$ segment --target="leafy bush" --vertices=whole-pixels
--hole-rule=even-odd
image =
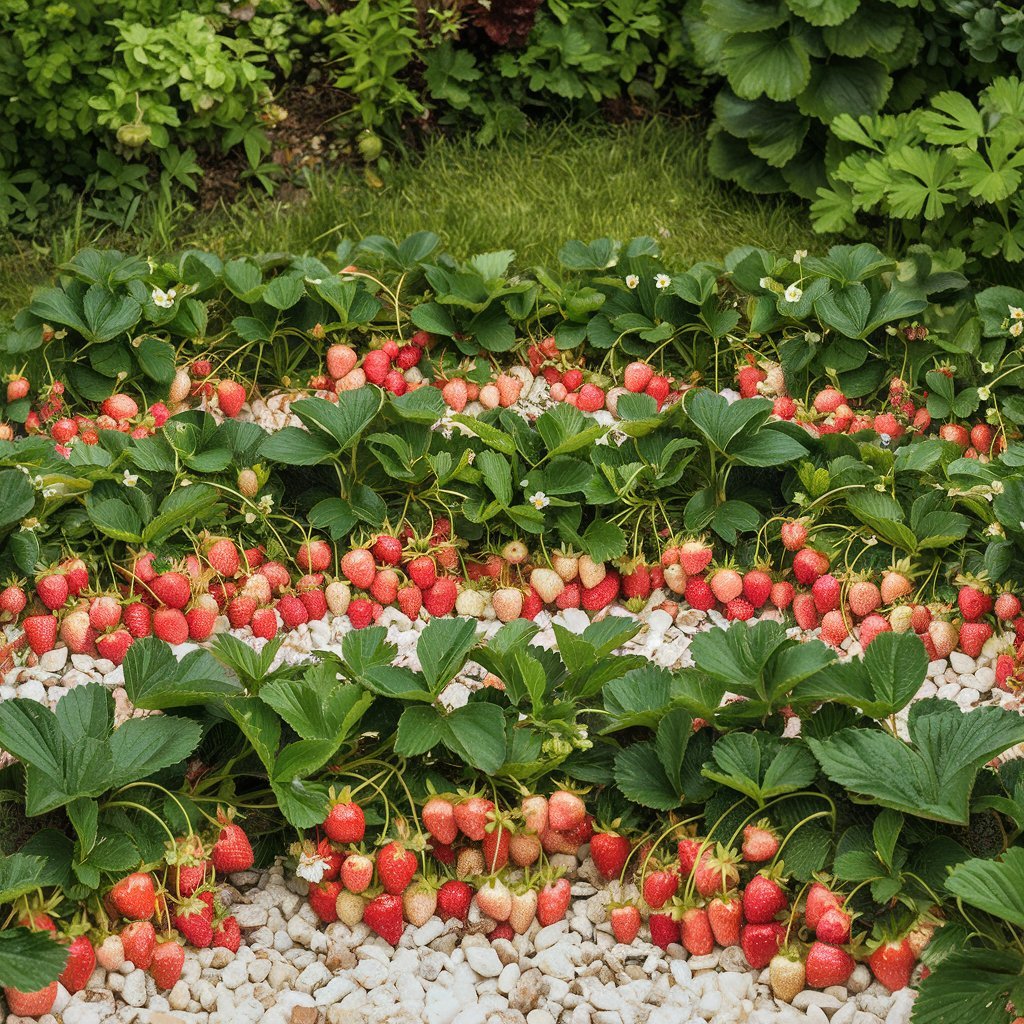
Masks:
[[[844,154],[830,173],[831,188],[820,189],[812,210],[816,227],[826,232],[855,229],[859,214],[878,215],[900,222],[906,235],[940,246],[959,246],[975,256],[1017,262],[1024,258],[1024,203],[1020,189],[1024,159],[1024,83],[1018,78],[998,78],[982,91],[976,102],[960,92],[943,92],[933,97],[928,105],[905,114],[855,118],[845,113],[832,122],[832,132],[843,145],[836,150]]]

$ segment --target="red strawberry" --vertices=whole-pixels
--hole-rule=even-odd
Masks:
[[[337,898],[343,890],[341,881],[333,880],[310,885],[308,895],[309,903],[319,919],[325,924],[330,924],[337,920]]]
[[[651,914],[648,920],[651,942],[663,949],[667,949],[670,944],[680,944],[681,935],[679,923],[671,913]]]
[[[482,851],[488,873],[493,873],[499,871],[507,865],[509,858],[511,831],[500,815],[489,823],[482,842]],[[494,917],[492,913],[488,916]]]
[[[797,551],[793,563],[793,569],[794,575],[799,583],[804,586],[811,586],[819,577],[827,572],[829,568],[829,559],[825,554],[815,549],[805,547]]]
[[[356,894],[364,892],[369,886],[372,880],[373,870],[373,862],[368,856],[361,854],[353,854],[345,858],[341,865],[340,871],[342,883],[348,891]]]
[[[215,924],[213,935],[213,948],[225,948],[236,954],[241,944],[241,931],[235,916],[227,916]]]
[[[838,610],[832,610],[825,613],[821,619],[820,639],[834,648],[838,649],[849,636],[849,632],[842,612]]]
[[[122,421],[131,419],[138,415],[139,409],[134,399],[124,393],[118,393],[112,395],[103,401],[100,408],[103,414],[115,420]]]
[[[308,621],[312,622],[321,620],[327,616],[328,606],[324,591],[317,589],[304,590],[298,595],[306,610]]]
[[[213,542],[206,552],[206,557],[209,564],[219,575],[226,577],[233,577],[239,572],[240,560],[237,548],[231,539],[222,538]]]
[[[892,992],[909,986],[912,972],[916,962],[916,956],[906,936],[896,941],[884,942],[868,957],[868,964],[876,979]]]
[[[780,419],[789,421],[793,419],[798,411],[798,407],[794,399],[788,396],[778,396],[773,401],[773,414]]]
[[[994,610],[997,617],[1003,621],[1011,621],[1019,616],[1021,612],[1021,602],[1014,594],[1007,592],[1003,592],[995,599]],[[0,593],[0,607],[2,607],[2,601],[3,595]]]
[[[752,924],[763,924],[771,922],[788,904],[788,900],[779,883],[774,879],[760,872],[748,882],[743,892],[743,909],[746,920]]]
[[[450,845],[456,839],[458,832],[458,827],[453,806],[450,800],[443,797],[436,796],[430,798],[423,807],[421,814],[421,820],[424,827],[431,835],[441,843]]]
[[[778,921],[764,924],[747,924],[742,928],[740,942],[745,958],[752,968],[760,970],[767,966],[778,951],[784,940],[786,932],[785,926]]]
[[[702,576],[691,576],[687,578],[684,594],[685,598],[692,608],[703,611],[708,611],[716,605],[717,600],[710,586]]]
[[[278,622],[274,608],[259,608],[253,614],[250,625],[254,636],[268,640],[272,639],[278,633]]]
[[[356,587],[363,590],[369,589],[376,574],[376,567],[372,553],[368,549],[359,548],[347,552],[342,556],[340,565],[343,575]]]
[[[644,392],[656,400],[658,410],[660,411],[665,401],[671,392],[671,382],[667,377],[660,375],[654,375]]]
[[[725,609],[725,616],[730,621],[748,621],[754,614],[755,610],[753,605],[747,600],[743,598],[735,598],[726,603]]]
[[[495,806],[491,800],[478,796],[469,796],[454,806],[453,812],[455,823],[467,838],[474,841],[481,841],[486,834],[486,827],[494,810]]]
[[[592,838],[590,844],[590,853],[595,865],[602,876],[609,880],[619,876],[630,853],[631,845],[626,837],[610,832],[598,832]]]
[[[583,609],[590,611],[598,611],[610,605],[618,596],[620,588],[620,577],[617,571],[611,569],[606,572],[605,576],[596,586],[589,588],[584,587],[581,596],[581,605]]]
[[[152,923],[148,921],[135,921],[126,926],[121,933],[121,939],[125,957],[133,963],[135,967],[144,970],[150,967],[156,946],[156,934]]]
[[[177,645],[185,643],[189,638],[189,623],[184,613],[180,609],[174,608],[161,607],[154,612],[152,618],[152,626],[154,635],[159,639],[171,645]]]
[[[548,825],[550,829],[560,832],[567,832],[575,828],[586,818],[586,807],[582,800],[577,794],[564,790],[558,790],[552,794],[548,801]]]
[[[634,941],[639,931],[641,924],[641,917],[639,909],[633,904],[613,907],[610,912],[610,921],[613,933],[618,943],[629,945]]]
[[[56,643],[58,622],[54,615],[34,615],[25,617],[22,623],[26,639],[32,651],[37,655],[41,655],[53,649]]]
[[[403,543],[398,537],[382,534],[377,537],[372,550],[374,556],[379,563],[396,566],[401,563],[403,551]]]
[[[770,595],[770,600],[772,605],[780,610],[784,610],[790,606],[794,599],[794,589],[791,583],[787,581],[780,581],[773,584]]]
[[[449,880],[442,884],[438,891],[437,902],[437,914],[444,921],[454,919],[465,922],[467,918],[473,895],[473,889],[468,883],[458,880]]]
[[[68,945],[68,960],[59,978],[60,983],[71,994],[77,993],[85,988],[96,966],[96,956],[94,948],[88,937],[81,934]]]
[[[353,801],[333,803],[323,826],[323,830],[332,841],[340,843],[360,843],[365,835],[365,818],[362,808]]]
[[[47,608],[53,610],[59,608],[67,601],[69,594],[68,581],[63,573],[50,572],[42,575],[36,581],[36,588],[39,598]]]
[[[625,598],[646,598],[650,596],[652,587],[650,570],[646,565],[640,564],[635,567],[631,573],[623,573],[621,577],[622,592]]]
[[[740,945],[740,931],[743,921],[742,900],[734,894],[722,894],[711,900],[707,908],[709,922],[716,942],[723,947]]]
[[[397,601],[400,610],[410,619],[416,619],[422,607],[423,601],[422,591],[414,583],[399,589]]]
[[[187,900],[179,905],[173,919],[175,928],[187,941],[197,948],[206,948],[211,945],[213,938],[213,893],[203,892]]]
[[[397,946],[400,941],[404,930],[403,907],[401,898],[394,894],[381,894],[365,905],[363,913],[363,920],[370,928],[393,946]]]
[[[809,630],[816,629],[819,624],[819,617],[813,598],[810,594],[802,593],[794,596],[792,606],[794,618],[800,629]]]
[[[843,899],[821,882],[815,881],[811,886],[806,897],[805,908],[805,923],[809,929],[815,930],[822,917],[828,910],[841,908]]]
[[[146,872],[134,872],[117,882],[110,891],[109,896],[118,913],[123,917],[134,920],[151,920],[156,912],[156,893],[152,877]]]
[[[632,393],[644,392],[654,375],[653,369],[648,364],[641,362],[634,362],[627,365],[623,375],[623,386]]]
[[[767,820],[762,820],[757,823],[745,826],[743,833],[742,856],[747,862],[762,863],[772,859],[778,851],[780,841]]]
[[[377,853],[376,862],[377,873],[386,893],[394,895],[401,894],[408,886],[417,869],[417,859],[414,853],[408,850],[398,841],[392,841],[381,848]]]
[[[740,367],[737,373],[737,381],[741,398],[752,398],[759,395],[757,385],[767,379],[767,372],[758,366],[746,364]]]
[[[678,560],[687,576],[698,576],[703,573],[710,563],[713,555],[712,548],[702,540],[687,540],[678,548]]]
[[[880,590],[875,584],[869,581],[862,580],[854,582],[850,587],[847,596],[847,602],[851,612],[859,618],[863,618],[875,611],[882,602]]]
[[[974,622],[990,612],[993,607],[992,597],[974,585],[965,585],[959,589],[957,597],[958,606],[962,615],[967,622]]]
[[[681,920],[681,941],[683,946],[691,956],[706,956],[713,952],[715,944],[715,938],[710,925],[707,909],[701,907],[691,907],[683,912]]]
[[[674,870],[660,869],[649,872],[643,880],[642,889],[644,900],[652,909],[660,909],[670,897],[674,895],[679,885],[679,876]]]
[[[159,989],[165,990],[173,988],[181,976],[185,956],[184,949],[179,943],[172,941],[166,941],[158,944],[154,952],[152,963],[150,967],[150,974]]]
[[[833,908],[826,911],[821,917],[815,931],[817,939],[833,945],[841,945],[849,942],[851,933],[851,916],[846,911],[838,908]]]
[[[807,986],[814,988],[822,988],[845,985],[854,969],[855,962],[849,953],[838,946],[816,941],[811,946],[807,955],[805,965]]]
[[[228,822],[221,829],[211,851],[211,859],[216,871],[221,874],[229,874],[248,870],[254,864],[254,854],[249,840],[243,829],[236,824]]]
[[[379,386],[383,384],[391,369],[392,359],[390,355],[382,349],[369,351],[363,358],[362,369],[368,382]]]
[[[579,409],[584,412],[595,412],[604,408],[606,396],[604,390],[591,382],[583,385],[579,392],[576,404]]]
[[[49,1013],[54,1005],[58,990],[58,983],[54,981],[43,989],[26,993],[12,987],[5,987],[3,991],[11,1014],[20,1017],[39,1017]]]
[[[169,608],[182,609],[187,606],[191,597],[190,583],[187,577],[179,572],[174,571],[163,573],[155,577],[150,584],[150,588],[159,601]]]
[[[877,614],[872,614],[865,618],[861,623],[859,637],[862,648],[866,650],[874,638],[879,634],[893,631],[889,621]]]
[[[783,523],[781,527],[781,538],[783,545],[787,550],[795,552],[803,548],[807,540],[808,532],[805,524],[799,520],[792,520]]]
[[[22,376],[15,376],[7,381],[7,402],[12,403],[21,399],[28,395],[30,388],[30,383],[28,379]]]
[[[457,584],[452,577],[443,576],[438,578],[433,586],[423,592],[423,606],[430,615],[437,617],[452,614],[458,594]]]
[[[7,615],[12,619],[17,619],[26,606],[27,598],[23,588],[17,583],[10,583],[0,594],[0,613]]]
[[[571,886],[567,878],[560,878],[553,882],[550,882],[543,887],[538,895],[537,910],[537,919],[543,928],[565,918],[571,898]]]
[[[813,406],[816,412],[824,414],[834,413],[841,406],[845,404],[845,399],[842,393],[833,388],[829,387],[819,392],[815,397],[813,401]]]
[[[813,583],[811,592],[814,599],[816,608],[820,614],[837,609],[840,603],[841,587],[838,581],[833,575],[827,573],[818,577]]]
[[[150,608],[140,602],[136,601],[125,606],[122,617],[125,626],[134,638],[142,638],[150,635],[152,631],[152,614]]]
[[[743,578],[743,592],[745,597],[755,609],[759,609],[768,601],[772,591],[772,580],[765,570],[755,569],[746,573]]]
[[[976,658],[981,654],[984,644],[993,634],[993,628],[986,623],[978,622],[966,622],[960,627],[959,636],[959,645],[961,650],[970,657]]]

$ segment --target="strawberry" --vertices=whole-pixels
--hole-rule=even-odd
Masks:
[[[579,392],[576,405],[581,411],[591,413],[596,412],[604,408],[606,396],[602,388],[592,383],[588,383],[583,385]]]
[[[548,801],[548,825],[550,829],[560,832],[567,832],[575,828],[586,818],[586,808],[582,800],[577,794],[564,790],[558,790],[552,794]]]
[[[492,594],[491,603],[495,614],[500,622],[509,622],[519,617],[523,609],[524,599],[523,592],[516,588],[508,587],[499,589]]]
[[[817,939],[833,945],[842,945],[849,942],[851,933],[851,918],[849,913],[839,908],[832,908],[825,911],[818,922],[815,932]]]
[[[397,597],[397,603],[400,610],[410,619],[416,619],[422,607],[423,597],[421,589],[413,583],[399,589]]]
[[[12,1016],[25,1017],[39,1017],[49,1013],[53,1007],[58,993],[58,983],[55,981],[42,989],[26,993],[12,987],[5,987],[3,991],[7,1002],[8,1008]]]
[[[714,950],[715,938],[710,925],[707,910],[702,907],[691,907],[683,911],[681,919],[681,943],[691,956],[703,956],[708,955]]]
[[[535,889],[519,887],[511,892],[511,907],[508,918],[508,923],[516,935],[525,934],[530,928],[536,918],[538,901],[538,895]]]
[[[629,392],[638,393],[645,391],[654,376],[654,371],[648,364],[641,362],[634,362],[627,365],[623,374],[623,385]]]
[[[686,880],[692,874],[701,856],[707,853],[710,848],[705,841],[699,838],[687,838],[678,841],[677,850],[681,876]]]
[[[789,520],[782,524],[780,532],[783,545],[788,551],[796,552],[802,549],[806,543],[808,532],[805,523],[800,520]]]
[[[241,944],[241,931],[235,916],[228,916],[215,923],[212,946],[216,948],[225,948],[233,953],[237,952]]]
[[[278,633],[278,623],[276,614],[273,608],[259,608],[253,613],[250,625],[254,637],[270,640]]]
[[[691,540],[684,542],[679,548],[679,562],[687,576],[699,576],[706,570],[711,561],[713,553],[711,547],[702,540]]]
[[[450,800],[439,796],[433,796],[425,803],[421,812],[421,820],[423,825],[432,837],[445,844],[451,844],[457,838],[458,830],[454,808]]]
[[[794,419],[798,410],[798,406],[794,399],[788,396],[778,396],[773,401],[773,415],[780,419],[788,421]]]
[[[513,863],[520,867],[530,867],[539,860],[542,850],[542,843],[539,835],[531,832],[516,832],[511,836],[509,844],[509,856]]]
[[[541,567],[533,570],[530,575],[530,585],[538,593],[545,604],[554,603],[563,592],[567,584],[555,569]]]
[[[668,913],[650,915],[648,921],[651,942],[663,949],[667,949],[670,944],[680,944],[681,935],[679,923],[672,914]]]
[[[762,863],[772,859],[778,851],[779,845],[778,837],[767,820],[763,819],[755,824],[749,824],[744,827],[743,833],[742,856],[747,862],[756,863]]]
[[[845,399],[842,393],[831,387],[827,387],[821,391],[814,397],[813,404],[815,411],[826,415],[830,413],[835,413],[841,406],[845,404]]]
[[[28,379],[22,376],[13,376],[8,379],[6,393],[8,403],[12,403],[26,397],[30,389],[30,383]]]
[[[327,371],[330,376],[336,379],[344,378],[350,371],[354,369],[358,361],[357,353],[350,346],[342,344],[334,344],[328,348],[325,358]]]
[[[187,942],[198,948],[206,948],[211,945],[213,938],[213,895],[209,892],[202,892],[179,904],[173,918],[174,926]]]
[[[912,584],[904,573],[895,569],[890,569],[883,572],[879,591],[881,602],[885,604],[890,604],[912,593]]]
[[[763,924],[745,924],[741,931],[740,944],[747,962],[756,970],[761,970],[767,966],[778,951],[784,940],[786,932],[785,926],[777,921]]]
[[[809,987],[820,988],[845,985],[853,971],[855,962],[849,953],[838,946],[816,941],[810,947],[805,961],[806,982]]]
[[[334,803],[331,807],[326,819],[323,824],[323,830],[332,841],[339,843],[360,843],[365,835],[365,817],[362,808],[356,803],[352,801]]]
[[[865,618],[861,623],[859,637],[862,648],[866,650],[874,638],[881,633],[891,632],[891,627],[888,621],[880,615],[876,614],[872,614]]]
[[[120,934],[125,957],[133,963],[135,967],[144,970],[148,969],[151,964],[156,945],[156,934],[152,923],[148,921],[134,921],[125,927]]]
[[[125,961],[123,944],[119,935],[108,935],[96,949],[96,957],[98,965],[108,971],[119,971]]]
[[[754,614],[755,610],[753,605],[749,601],[744,598],[735,598],[726,603],[725,609],[725,616],[730,621],[748,621]]]
[[[400,941],[404,930],[403,905],[401,898],[394,894],[381,894],[367,903],[363,911],[363,920],[366,925],[392,945],[397,946]]]
[[[703,611],[708,611],[716,605],[717,600],[711,588],[705,579],[700,576],[691,576],[687,579],[684,594],[685,598],[692,608]]]
[[[991,596],[976,586],[970,585],[965,585],[959,588],[957,596],[957,603],[961,613],[967,622],[974,622],[990,612],[994,606]]]
[[[136,601],[125,606],[122,617],[125,626],[134,639],[142,638],[150,635],[152,631],[152,614],[150,608],[141,602]]]
[[[437,900],[437,914],[444,921],[454,919],[462,922],[466,921],[473,896],[473,889],[468,883],[458,880],[448,880],[442,884],[438,891]]]
[[[8,616],[12,619],[17,619],[26,606],[27,602],[26,594],[19,583],[11,583],[0,592],[0,613]]]
[[[824,553],[812,548],[803,547],[794,555],[793,568],[794,575],[799,583],[804,586],[811,586],[817,579],[828,571],[830,563],[828,558]]]
[[[805,988],[806,980],[806,974],[804,965],[795,952],[789,953],[783,951],[772,957],[769,966],[769,983],[773,996],[778,1000],[789,1003]]]
[[[151,875],[143,872],[134,872],[117,882],[110,891],[109,896],[113,905],[121,916],[133,920],[152,920],[156,910],[156,890]]]
[[[190,640],[199,643],[209,639],[215,629],[217,616],[216,602],[209,594],[198,597],[196,604],[185,613],[185,618],[188,628],[188,635]]]
[[[984,644],[993,634],[993,628],[985,622],[964,622],[960,628],[959,635],[959,645],[961,650],[970,657],[977,658],[981,654]]]
[[[851,612],[859,618],[863,618],[875,611],[882,602],[881,594],[879,588],[870,581],[861,580],[853,583],[848,590],[847,603]]]
[[[742,578],[736,570],[728,568],[723,568],[713,573],[709,581],[709,585],[717,600],[724,604],[740,596],[743,592]]]
[[[610,605],[618,596],[620,588],[620,576],[616,570],[608,570],[602,580],[593,587],[584,587],[581,596],[581,605],[583,609],[590,611],[598,611]],[[581,557],[581,567],[584,562]]]
[[[840,603],[841,587],[838,580],[832,574],[826,573],[817,578],[813,583],[811,590],[817,611],[821,614],[837,609]]]
[[[432,883],[425,880],[416,881],[402,895],[402,903],[405,920],[415,927],[421,927],[434,915],[437,901],[437,890]]]
[[[59,977],[60,984],[71,994],[81,991],[85,988],[96,966],[96,955],[93,945],[87,936],[79,935],[68,945],[68,958],[64,968]]]
[[[211,860],[216,871],[221,874],[229,874],[248,870],[254,864],[254,854],[249,840],[243,829],[236,824],[228,822],[219,830],[218,837],[211,850]]]
[[[352,625],[356,629],[362,629],[367,627],[373,622],[373,607],[372,602],[362,598],[357,598],[348,604],[348,616]]]
[[[838,610],[827,611],[822,617],[820,627],[820,639],[834,648],[838,649],[849,636],[849,631],[842,612]]]
[[[743,892],[743,907],[745,919],[752,924],[764,924],[772,922],[778,914],[788,906],[788,900],[778,881],[760,872],[748,882]]]
[[[756,609],[761,608],[770,598],[773,584],[771,578],[764,570],[755,569],[746,573],[743,578],[743,593],[748,602]]]
[[[180,978],[184,962],[185,955],[183,946],[174,941],[166,941],[158,944],[154,952],[152,962],[150,966],[150,974],[158,989],[167,990],[173,988]]]
[[[648,906],[654,909],[660,909],[670,897],[674,895],[679,885],[679,876],[674,870],[660,869],[649,872],[643,880],[642,887],[643,897]]]
[[[323,591],[319,589],[304,590],[298,595],[306,611],[308,621],[313,622],[324,619],[327,615],[328,607],[326,597]]]
[[[694,881],[697,891],[703,896],[708,897],[714,894],[734,888],[739,883],[739,873],[738,869],[739,857],[732,851],[719,844],[713,854],[709,848],[704,849],[694,867]]]
[[[792,603],[794,599],[794,589],[791,583],[787,581],[778,581],[773,584],[770,593],[770,601],[772,605],[778,609],[783,610],[787,609]]]
[[[600,874],[606,879],[611,879],[619,876],[625,864],[631,849],[631,844],[627,838],[612,832],[598,832],[592,838],[590,844],[590,854]]]
[[[916,957],[909,939],[905,936],[898,940],[882,943],[870,955],[867,962],[875,978],[892,992],[909,986],[911,977],[916,961]]]
[[[805,903],[805,923],[809,929],[814,930],[826,912],[833,909],[840,909],[842,905],[842,898],[831,890],[828,886],[819,881],[815,881],[811,886],[808,892]]]
[[[423,606],[430,615],[439,617],[451,614],[453,610],[458,594],[457,583],[450,577],[444,576],[438,578],[433,586],[423,592]]]
[[[343,889],[341,881],[333,880],[310,885],[308,895],[309,905],[324,924],[330,924],[337,920],[337,899]]]
[[[671,392],[671,384],[670,379],[662,375],[653,376],[644,393],[655,399],[659,411]]]
[[[363,896],[344,890],[338,897],[336,904],[336,913],[339,920],[351,929],[362,921],[366,901]]]
[[[499,922],[507,921],[511,913],[512,907],[512,897],[510,892],[503,882],[495,876],[491,876],[478,887],[476,895],[477,904],[481,912],[492,919]]]
[[[547,883],[538,894],[537,911],[537,919],[543,928],[565,918],[571,898],[571,886],[567,878],[560,878],[552,882]]]
[[[759,367],[747,364],[741,366],[737,373],[737,381],[741,398],[750,398],[757,397],[759,393],[757,385],[767,379],[767,372]]]
[[[956,647],[959,640],[959,632],[954,624],[943,620],[935,619],[929,624],[926,635],[930,638],[935,649],[936,657],[940,659],[947,658]]]
[[[734,894],[720,894],[710,901],[707,907],[708,919],[716,942],[723,947],[740,945],[740,930],[743,923],[742,900]]]
[[[69,592],[68,582],[65,575],[59,572],[47,572],[38,577],[36,581],[36,591],[43,604],[50,610],[54,610],[64,605],[68,598]]]
[[[288,630],[294,629],[308,621],[308,613],[303,603],[297,596],[287,594],[281,596],[276,604],[277,611],[281,618],[284,628]]]
[[[792,604],[794,618],[797,624],[801,629],[810,630],[817,628],[820,620],[811,594],[802,593],[794,596]]]
[[[467,383],[457,377],[446,382],[442,389],[442,397],[448,406],[457,413],[461,413],[465,408],[469,400]]]
[[[191,589],[189,579],[180,572],[172,571],[163,573],[155,577],[150,584],[150,589],[160,602],[170,608],[177,609],[184,609],[188,604],[191,597]]]
[[[468,839],[475,841],[480,841],[486,836],[486,828],[495,806],[491,800],[478,796],[469,796],[454,806],[453,811],[454,819],[457,826]]]
[[[357,894],[365,891],[371,883],[374,868],[372,858],[360,853],[350,855],[341,863],[340,874],[342,883],[349,892]]]
[[[613,933],[617,942],[626,945],[630,944],[635,940],[641,925],[641,917],[639,909],[634,904],[628,904],[612,907],[610,914],[610,921]]]
[[[1021,615],[1021,602],[1014,594],[1007,592],[1003,592],[996,599],[994,605],[994,609],[996,617],[1003,621],[1011,621]],[[3,595],[0,593],[0,608],[4,602],[2,601]]]
[[[391,369],[392,363],[392,357],[382,349],[367,352],[362,361],[362,369],[367,381],[378,386],[382,385]]]
[[[374,558],[380,563],[392,566],[397,566],[401,563],[403,552],[403,542],[397,537],[386,534],[381,534],[376,538],[372,550]]]
[[[180,609],[174,608],[161,607],[154,612],[152,618],[152,627],[154,635],[159,639],[171,645],[177,645],[185,643],[189,638],[189,623],[184,613]]]
[[[376,574],[376,568],[373,555],[369,550],[362,548],[347,551],[342,557],[340,565],[342,573],[355,587],[364,590],[369,590]]]
[[[377,874],[387,894],[397,895],[404,891],[407,887],[417,869],[417,859],[414,853],[408,850],[398,841],[393,841],[380,848],[377,854],[376,861]]]
[[[986,423],[980,423],[971,428],[970,435],[970,443],[980,454],[989,455],[991,452],[995,435],[991,426]]]

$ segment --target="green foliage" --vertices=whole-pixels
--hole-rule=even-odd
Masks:
[[[942,92],[932,97],[928,107],[919,107],[905,114],[856,118],[845,113],[834,121],[831,128],[838,142],[836,163],[830,171],[831,187],[820,189],[812,210],[818,230],[832,231],[853,229],[865,213],[901,222],[906,235],[939,245],[957,246],[977,257],[1017,262],[1024,258],[1024,229],[1020,193],[1024,123],[1024,85],[1019,78],[997,78],[975,100],[961,92]]]

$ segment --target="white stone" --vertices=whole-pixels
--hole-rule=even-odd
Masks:
[[[521,975],[521,969],[517,962],[510,962],[504,966],[498,979],[498,991],[506,994],[510,993]]]
[[[572,981],[575,976],[575,968],[564,950],[558,947],[551,947],[540,952],[535,959],[536,965],[544,975],[567,982]]]
[[[498,977],[502,972],[503,966],[495,950],[489,946],[485,947],[471,946],[465,949],[466,960],[475,973],[485,978]]]
[[[534,939],[534,947],[539,953],[559,943],[565,936],[568,930],[568,923],[565,919],[540,929]]]
[[[975,660],[962,652],[954,650],[949,657],[950,666],[957,674],[973,673],[976,668],[976,664]]]
[[[130,1006],[141,1008],[145,1005],[147,997],[146,976],[142,970],[134,970],[124,978],[121,994],[122,999]]]

